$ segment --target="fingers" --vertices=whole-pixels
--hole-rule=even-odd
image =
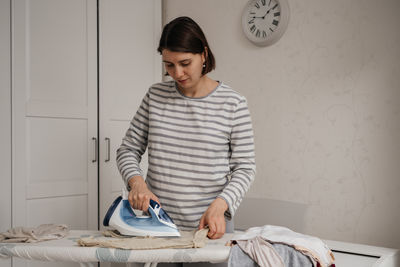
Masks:
[[[224,199],[216,198],[211,204],[205,212],[202,217],[199,224],[199,229],[205,228],[204,226],[208,225],[209,231],[207,236],[212,239],[216,239],[220,238],[224,235],[226,228],[226,224],[224,214],[227,209],[227,205]]]
[[[151,199],[153,199],[155,201],[161,206],[161,204],[157,196],[153,194],[152,195]]]
[[[205,226],[205,224],[204,215],[203,215],[200,220],[199,226],[198,230],[199,228],[199,230],[204,228]]]
[[[143,211],[147,211],[149,207],[150,197],[150,196],[146,194],[142,194],[144,195],[140,196],[139,205],[139,209]]]
[[[132,190],[129,192],[128,199],[128,200],[130,204],[133,209],[137,209],[136,205],[135,207],[136,203],[136,202],[133,191]]]
[[[134,208],[139,209],[137,210],[147,211],[149,207],[150,197],[148,194],[144,193],[138,193],[140,194],[136,194],[134,198]]]
[[[129,187],[131,188],[129,193],[128,198],[130,204],[133,208],[138,210],[147,211],[149,206],[150,199],[152,199],[156,201],[160,204],[160,202],[156,196],[149,190],[144,180],[141,176],[133,176],[129,181]]]
[[[217,232],[217,228],[215,224],[214,223],[210,223],[208,224],[209,230],[208,234],[207,236],[211,239],[215,239],[215,236]]]
[[[149,206],[150,200],[151,199],[152,199],[160,204],[159,199],[152,193],[147,189],[142,191],[132,189],[129,193],[128,199],[130,204],[133,208],[138,210],[147,211]]]
[[[210,223],[208,224],[209,228],[209,232],[207,236],[211,239],[218,239],[222,237],[224,235],[225,231],[225,224],[226,224],[224,220],[222,222],[216,223]]]
[[[208,226],[210,230],[208,232],[208,238],[213,239],[218,239],[222,237],[225,233],[225,230],[222,224],[209,224]]]
[[[203,215],[200,221],[199,225],[199,229],[203,229],[206,225],[207,227],[208,225],[209,231],[207,235],[210,239],[217,239],[221,238],[224,234],[226,229],[226,223],[224,218],[222,218],[208,217]]]

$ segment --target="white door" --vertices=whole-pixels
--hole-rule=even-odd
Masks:
[[[13,191],[12,202],[13,226],[36,226],[43,223],[65,223],[72,229],[98,229],[97,180],[97,171],[98,163],[95,159],[95,148],[93,139],[97,136],[97,0],[38,0],[34,1],[14,0],[12,4],[12,103],[13,141],[12,145],[13,157]],[[78,266],[77,264],[30,262],[14,259],[14,266]]]
[[[150,85],[161,80],[161,57],[156,50],[161,32],[161,0],[101,0],[99,8],[100,28],[99,44],[100,54],[99,60],[100,71],[99,75],[100,79],[99,101],[100,105],[100,180],[100,221],[101,227],[104,216],[115,197],[119,195],[124,184],[116,166],[116,150],[119,146],[132,118],[139,106]],[[141,165],[143,170],[147,170],[147,157],[143,156]]]

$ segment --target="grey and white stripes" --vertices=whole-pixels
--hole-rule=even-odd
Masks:
[[[173,81],[153,85],[144,98],[128,129],[120,147],[117,152],[117,162],[119,170],[126,184],[131,177],[144,174],[139,166],[142,155],[148,147],[149,162],[146,182],[153,193],[158,196],[163,207],[181,229],[191,229],[197,227],[201,216],[216,197],[221,197],[228,203],[229,209],[225,216],[233,216],[247,190],[254,179],[255,173],[255,162],[253,132],[250,115],[247,106],[246,99],[226,85],[222,83],[210,94],[202,98],[190,98],[181,94]]]

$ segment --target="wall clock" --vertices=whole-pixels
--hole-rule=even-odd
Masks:
[[[289,19],[289,6],[287,0],[250,0],[244,8],[242,16],[242,28],[246,37],[253,43],[258,46],[267,46],[276,43],[283,35],[288,25]]]

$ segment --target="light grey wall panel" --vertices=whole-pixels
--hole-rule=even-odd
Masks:
[[[10,1],[6,0],[1,0],[0,3],[0,82],[0,163],[0,215],[0,232],[6,231],[7,229],[11,227],[11,178],[11,98],[11,65],[10,42]],[[11,267],[11,259],[0,259],[0,265],[3,267]]]
[[[8,229],[11,225],[11,75],[11,70],[10,37],[10,1],[1,0],[0,3],[0,81],[0,161],[0,180],[1,184],[0,189],[0,232]]]
[[[399,177],[400,169],[400,30],[400,0],[377,1],[373,0],[302,1],[290,0],[291,17],[288,28],[282,38],[274,45],[260,48],[253,45],[246,39],[241,28],[241,15],[247,0],[164,0],[165,23],[179,15],[191,16],[202,26],[216,59],[217,69],[209,75],[225,82],[247,97],[254,125],[257,169],[256,179],[248,194],[249,197],[270,199],[297,203],[308,207],[301,223],[305,232],[325,238],[381,246],[400,247],[400,181]]]

